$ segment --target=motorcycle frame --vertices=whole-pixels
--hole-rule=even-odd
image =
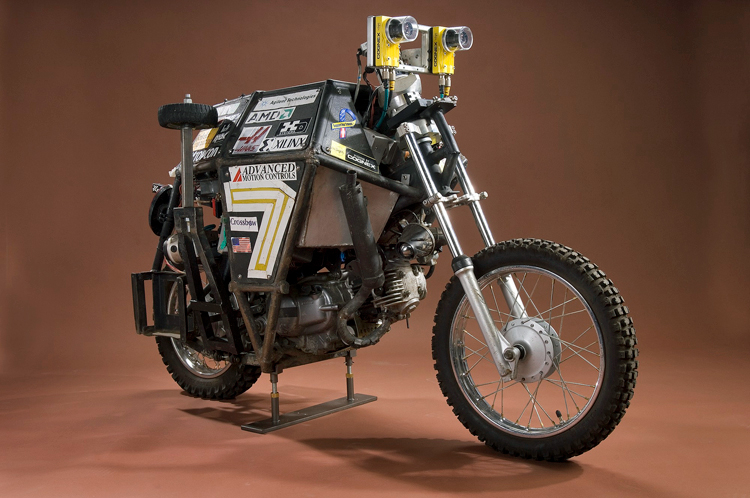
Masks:
[[[190,314],[202,338],[217,349],[233,354],[241,354],[245,363],[259,366],[264,373],[279,373],[286,368],[346,356],[353,348],[347,348],[321,355],[302,354],[294,356],[280,357],[274,350],[277,323],[282,297],[290,291],[286,279],[294,251],[309,210],[313,181],[318,168],[322,166],[344,174],[354,169],[351,164],[327,154],[320,147],[274,154],[273,161],[302,161],[305,165],[295,203],[274,276],[269,283],[240,283],[230,276],[227,289],[236,299],[240,313],[245,323],[253,352],[244,351],[237,324],[236,312],[230,304],[226,288],[222,289],[221,279],[203,230],[202,207],[192,207],[192,196],[183,196],[183,207],[177,208],[181,178],[185,178],[184,185],[193,185],[194,174],[202,171],[200,164],[194,169],[190,146],[191,135],[188,128],[182,130],[182,170],[175,180],[166,221],[163,226],[151,274],[160,274],[163,257],[163,244],[176,225],[185,269],[185,279],[171,279],[190,288],[191,296],[203,297],[198,266],[200,260],[211,287],[216,287],[219,298],[217,303],[197,302],[193,297],[180,326],[180,338],[190,344]],[[445,98],[432,101],[421,99],[387,120],[386,126],[404,140],[414,161],[421,185],[413,187],[361,168],[355,168],[358,179],[410,198],[416,203],[420,201],[433,209],[454,259],[452,266],[464,289],[501,376],[512,378],[519,351],[511,346],[497,329],[479,289],[470,258],[464,254],[447,212],[448,208],[459,204],[440,193],[449,193],[451,179],[457,177],[463,191],[462,204],[468,204],[485,246],[495,245],[494,238],[468,174],[466,159],[462,156],[444,114],[455,106],[455,99]],[[446,161],[442,174],[434,172],[418,145],[418,129],[410,122],[417,119],[428,119],[435,123],[443,139]],[[138,332],[147,335],[174,335],[146,325],[142,299],[142,292],[137,296],[137,285],[143,286],[144,274],[133,274],[133,290]],[[258,330],[248,299],[258,292],[269,293],[265,329],[263,334]],[[228,331],[228,346],[213,342],[208,334],[207,312],[219,313]],[[507,277],[501,277],[501,288],[512,313],[520,317],[526,317],[513,281]],[[221,172],[225,166],[247,165],[247,159],[240,157],[219,157],[212,166]],[[166,278],[153,277],[154,296]]]

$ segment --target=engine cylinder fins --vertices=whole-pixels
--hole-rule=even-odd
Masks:
[[[426,295],[426,281],[420,265],[411,265],[408,261],[391,262],[387,264],[385,271],[385,280],[382,295],[373,295],[373,306],[385,309],[399,316],[404,316],[412,312]]]

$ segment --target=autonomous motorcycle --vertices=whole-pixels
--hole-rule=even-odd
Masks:
[[[454,274],[443,290],[434,318],[432,351],[438,384],[457,418],[477,438],[499,452],[529,458],[561,462],[593,448],[612,432],[629,406],[637,376],[637,349],[633,322],[618,289],[599,267],[571,247],[541,239],[495,240],[480,203],[488,193],[476,190],[469,177],[469,161],[461,152],[446,115],[458,105],[450,90],[457,55],[474,44],[470,28],[419,25],[412,16],[367,18],[367,41],[357,48],[357,82],[330,80],[271,91],[256,91],[212,106],[194,103],[188,94],[182,102],[162,106],[157,114],[160,126],[181,131],[181,163],[171,171],[172,185],[154,184],[148,224],[158,240],[151,270],[131,275],[136,332],[154,337],[167,370],[186,393],[210,400],[232,399],[252,387],[264,372],[271,380],[271,417],[241,426],[246,430],[262,434],[376,400],[375,396],[354,393],[352,366],[356,350],[377,344],[397,323],[407,321],[425,297],[438,260],[449,259]],[[280,414],[278,379],[284,369],[342,357],[346,366],[346,396],[296,412]],[[471,256],[464,254],[448,212],[462,207],[469,209],[486,248]],[[423,97],[422,76],[438,79],[436,97]]]

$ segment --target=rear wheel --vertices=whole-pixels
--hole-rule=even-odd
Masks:
[[[183,390],[192,395],[206,399],[232,399],[248,390],[257,381],[261,374],[260,367],[243,364],[239,358],[233,357],[219,357],[193,348],[178,338],[161,336],[156,338],[158,349],[163,361],[172,377]],[[177,314],[177,299],[178,293],[173,289],[169,297],[168,310],[169,314]],[[222,337],[223,323],[219,320],[212,322],[217,336]]]
[[[565,246],[536,239],[524,239],[500,243],[481,252],[473,258],[475,273],[484,298],[500,332],[523,352],[515,380],[507,380],[500,377],[459,280],[452,278],[441,298],[435,318],[433,353],[438,380],[442,390],[457,417],[475,436],[496,450],[528,458],[558,461],[583,453],[600,443],[618,424],[630,402],[637,374],[635,333],[623,299],[606,275],[585,257]],[[523,310],[508,305],[504,296],[513,281]]]
[[[168,337],[157,337],[156,342],[163,361],[172,377],[183,390],[192,395],[206,399],[233,399],[248,390],[257,381],[261,374],[259,367],[242,364],[240,361],[216,360],[209,356],[188,346],[179,339]]]

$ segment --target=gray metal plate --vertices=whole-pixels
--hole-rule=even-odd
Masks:
[[[278,422],[274,424],[271,418],[248,424],[241,425],[242,430],[263,434],[301,423],[334,413],[378,400],[376,396],[361,394],[355,394],[353,400],[349,400],[345,397],[333,400],[296,411],[280,415]]]

